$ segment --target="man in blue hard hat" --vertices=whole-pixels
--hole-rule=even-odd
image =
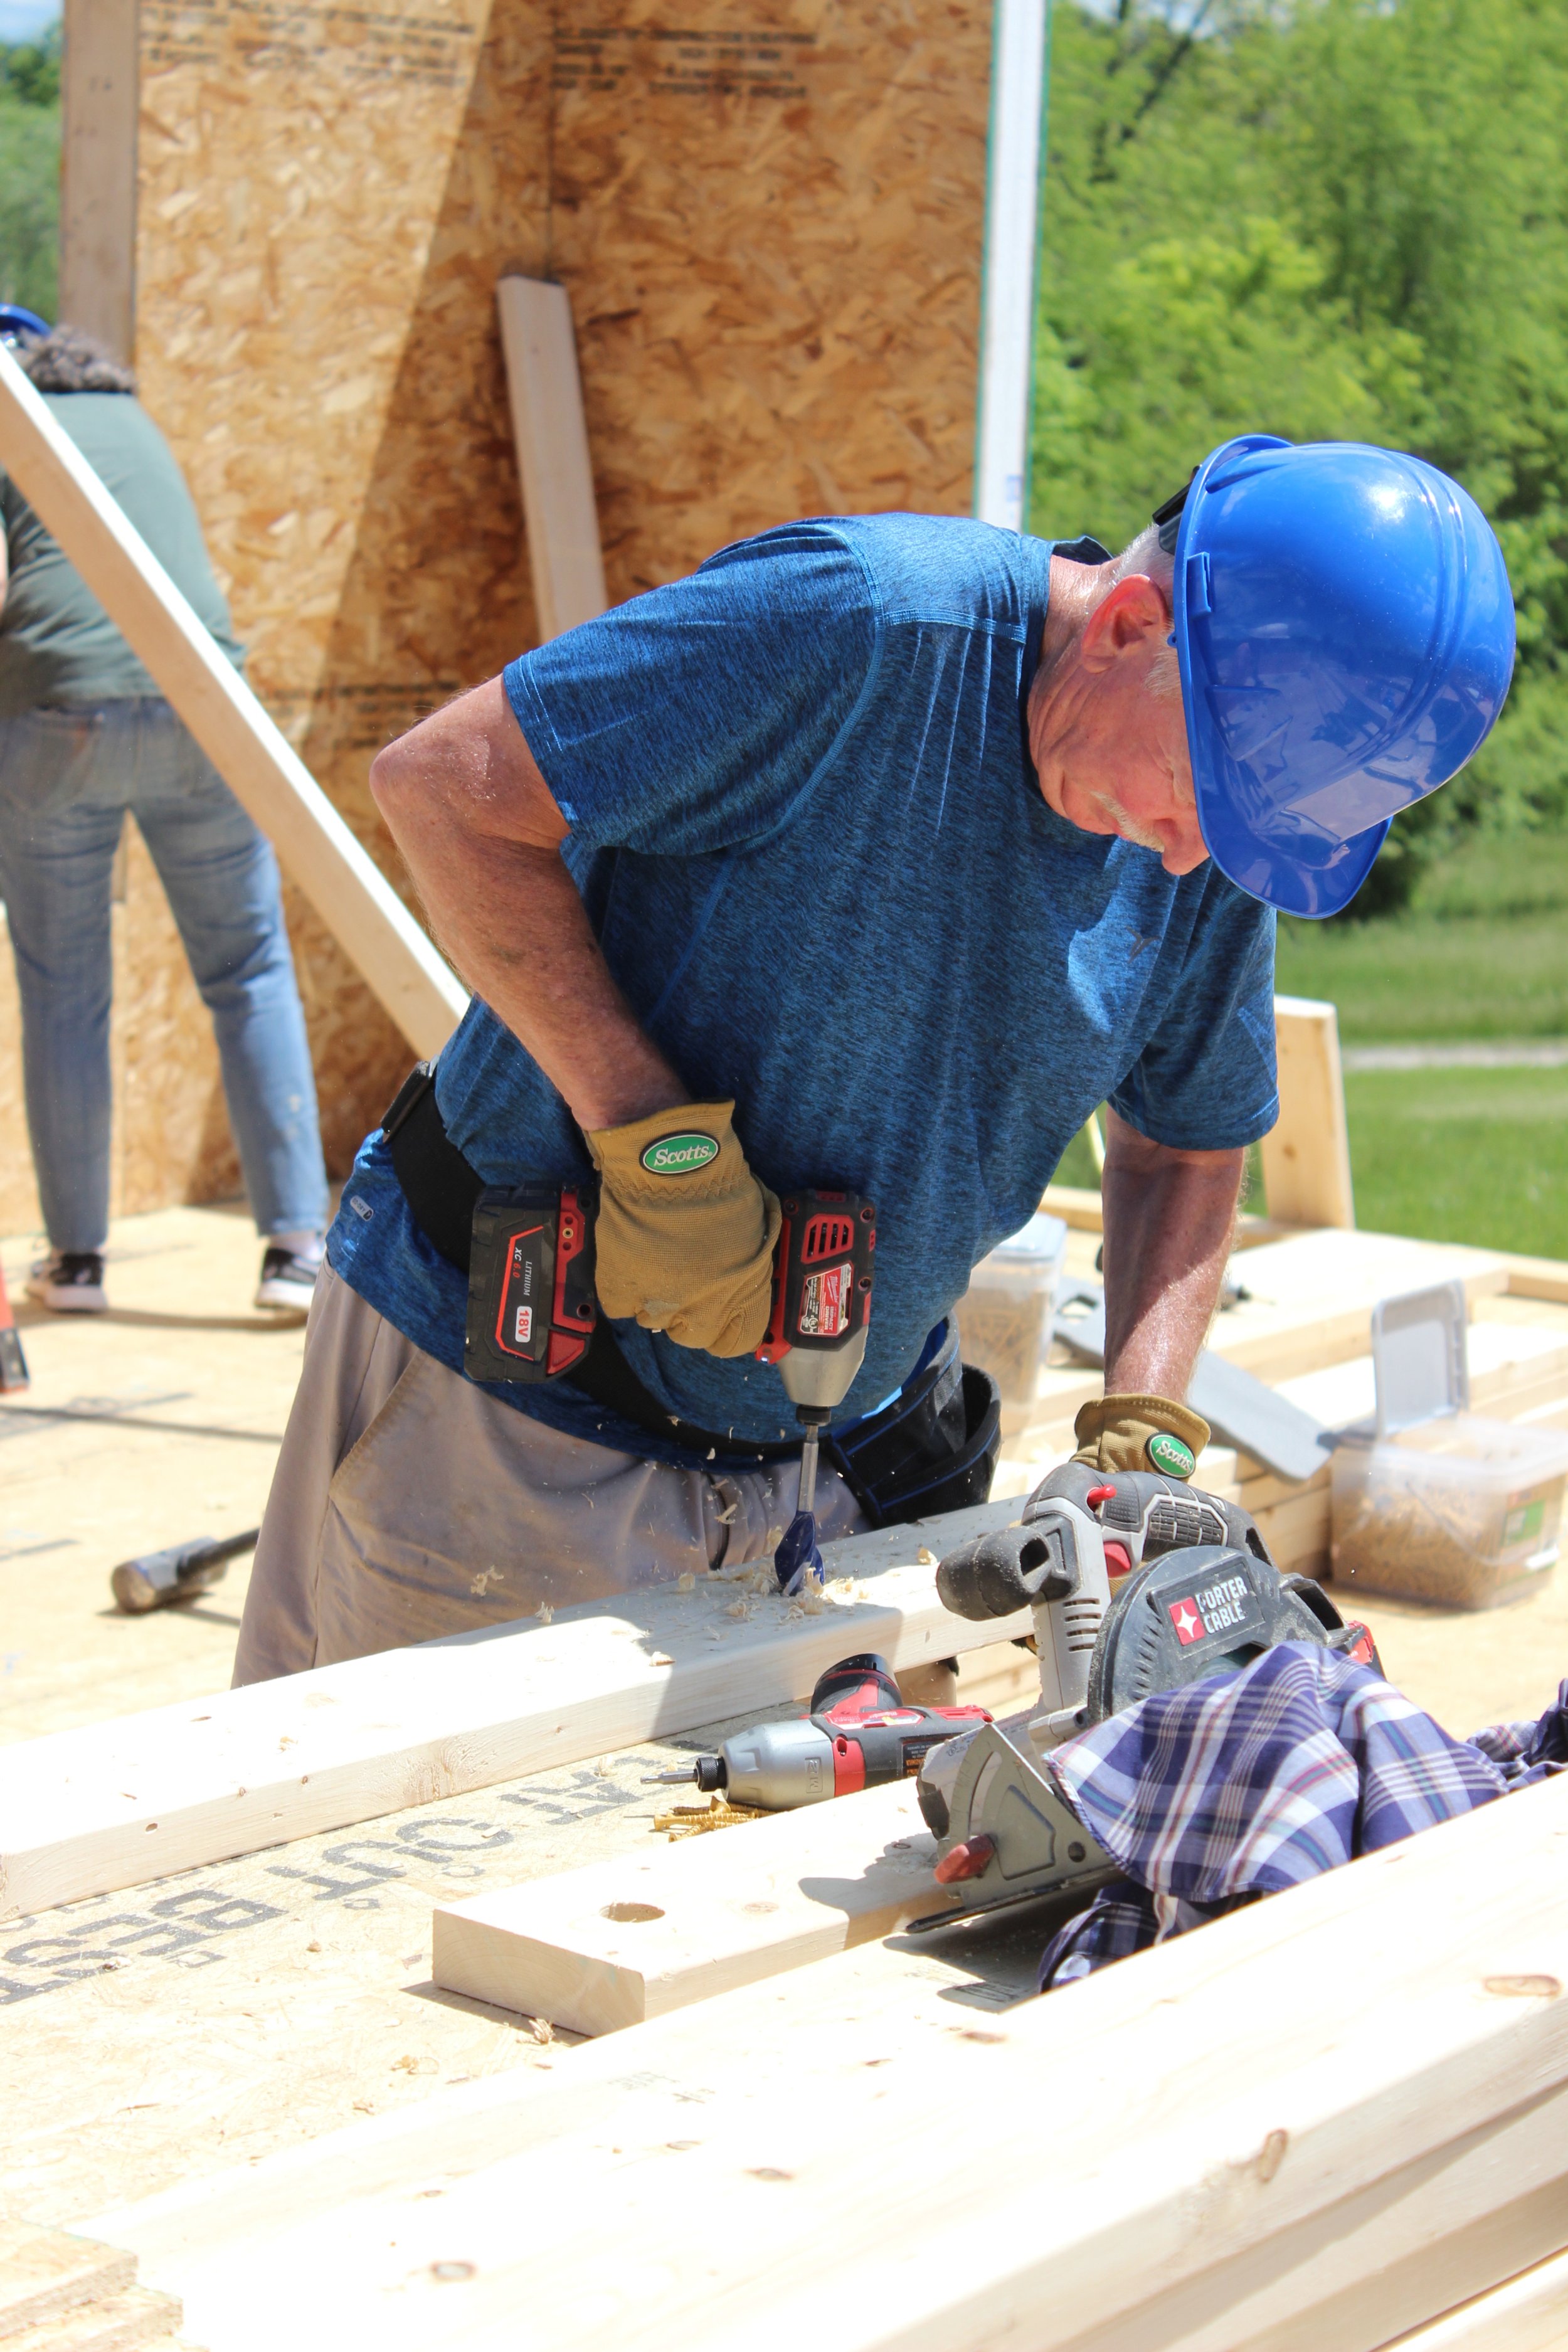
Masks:
[[[953,520],[894,515],[810,521],[765,533],[518,660],[379,755],[372,783],[444,946],[476,993],[458,1034],[361,1151],[334,1229],[246,1612],[236,1675],[241,1682],[768,1553],[793,1508],[796,1430],[776,1371],[753,1354],[766,1324],[781,1191],[845,1183],[878,1202],[875,1302],[864,1366],[832,1423],[816,1508],[826,1536],[925,1513],[984,1494],[997,1445],[984,1385],[961,1377],[949,1318],[979,1258],[1023,1224],[1086,1114],[1105,1101],[1106,1394],[1079,1418],[1079,1458],[1105,1468],[1192,1465],[1208,1432],[1183,1401],[1227,1260],[1246,1148],[1274,1123],[1273,908],[1331,913],[1364,877],[1390,815],[1455,772],[1497,717],[1512,662],[1512,608],[1497,541],[1464,491],[1417,460],[1356,446],[1291,446],[1256,436],[1225,445],[1123,554]],[[480,1185],[596,1184],[600,1342],[567,1378],[479,1386],[463,1374],[468,1203]]]

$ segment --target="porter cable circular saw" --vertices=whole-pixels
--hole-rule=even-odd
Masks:
[[[937,1880],[945,1885],[973,1882],[974,1900],[915,1925],[928,1927],[1050,1893],[1089,1888],[1116,1874],[1116,1865],[1062,1801],[1037,1761],[1057,1745],[1154,1693],[1239,1669],[1279,1642],[1315,1642],[1381,1670],[1369,1630],[1344,1619],[1314,1580],[1278,1570],[1250,1514],[1158,1472],[1102,1473],[1071,1462],[1050,1475],[1031,1495],[1021,1525],[966,1543],[940,1562],[936,1585],[947,1607],[973,1621],[1033,1611],[1043,1706],[1019,1740],[994,1723],[944,1743],[926,1759],[917,1785],[922,1814],[938,1840]]]

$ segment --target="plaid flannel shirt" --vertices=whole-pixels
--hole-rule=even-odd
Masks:
[[[1057,1748],[1045,1766],[1064,1801],[1125,1873],[1056,1936],[1041,1960],[1040,1989],[1049,1990],[1238,1906],[1468,1811],[1568,1765],[1568,1680],[1539,1722],[1493,1727],[1468,1741],[1456,1739],[1373,1671],[1314,1644],[1280,1643],[1240,1671],[1154,1695]]]

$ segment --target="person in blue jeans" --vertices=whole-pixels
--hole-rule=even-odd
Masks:
[[[163,886],[217,1042],[228,1111],[263,1251],[257,1306],[298,1310],[309,1307],[320,1265],[328,1199],[311,1064],[272,850],[158,690],[153,679],[8,478],[0,478],[0,880],[21,1000],[26,1116],[50,1254],[34,1268],[27,1295],[55,1312],[103,1312],[110,1138],[111,873],[127,812],[133,814]],[[133,375],[89,338],[66,326],[40,333],[0,311],[18,362],[237,667],[243,660],[185,484],[162,436],[136,400]]]

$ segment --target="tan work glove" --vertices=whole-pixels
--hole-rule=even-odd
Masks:
[[[1189,1478],[1211,1433],[1206,1421],[1184,1405],[1157,1395],[1110,1394],[1082,1406],[1074,1423],[1079,1446],[1073,1459],[1105,1473],[1155,1470],[1178,1478]]]
[[[666,1331],[679,1344],[725,1358],[749,1353],[763,1339],[769,1320],[773,1253],[782,1221],[778,1199],[752,1175],[731,1126],[732,1102],[686,1105],[613,1129],[590,1131],[585,1139],[602,1182],[596,1232],[596,1294],[601,1309],[611,1318],[634,1318],[645,1328]]]

